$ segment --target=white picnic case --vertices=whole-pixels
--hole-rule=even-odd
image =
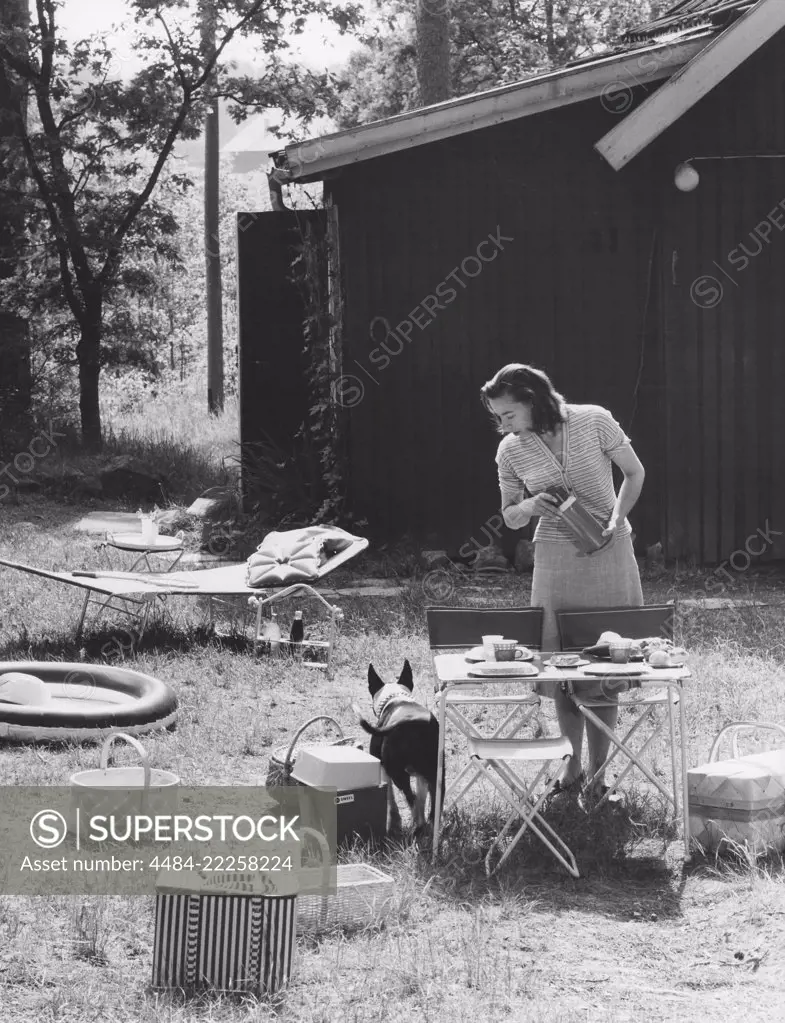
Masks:
[[[785,734],[781,726],[750,723],[735,723],[722,730],[715,741],[708,763],[688,771],[688,805],[689,825],[692,839],[707,852],[737,845],[755,855],[785,850],[785,747],[765,752],[720,761],[715,758],[722,737],[728,733],[734,736],[733,750],[737,753],[736,732],[744,728],[773,728]]]

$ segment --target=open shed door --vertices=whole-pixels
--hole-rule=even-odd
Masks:
[[[326,210],[291,211],[287,210],[238,214],[237,232],[240,412],[240,440],[245,454],[254,445],[272,445],[287,457],[295,453],[295,435],[307,419],[310,401],[303,336],[306,301],[303,291],[295,281],[292,265],[299,252],[308,224],[316,228],[321,237],[326,220]],[[244,493],[248,493],[249,479],[243,479]],[[317,270],[326,275],[326,266]]]

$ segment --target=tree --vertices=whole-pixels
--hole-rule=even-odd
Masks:
[[[449,0],[416,0],[415,22],[416,26],[417,72],[420,104],[424,106],[450,99],[450,33]]]
[[[11,423],[28,414],[30,402],[29,363],[29,337],[26,320],[12,304],[0,300],[0,426]],[[26,240],[24,214],[20,204],[7,196],[0,195],[0,282],[9,279],[15,272],[16,259]],[[23,92],[7,79],[0,66],[0,139],[12,143],[26,114]],[[23,164],[14,151],[16,146],[7,144],[0,148],[0,179],[8,181],[16,191],[23,191],[25,186]],[[18,39],[24,40],[29,18],[26,0],[6,0],[0,11],[0,26],[17,28]]]
[[[345,86],[340,98],[339,124],[343,129],[403,112],[420,105],[417,87],[417,67],[415,3],[426,2],[432,6],[450,4],[450,95],[461,96],[520,81],[533,74],[600,51],[603,47],[616,43],[626,30],[649,20],[671,4],[671,0],[608,0],[602,7],[592,0],[391,0],[376,0],[377,17],[374,35],[369,38],[365,49],[351,57],[342,76]]]
[[[59,0],[36,0],[28,41],[16,26],[0,25],[0,67],[6,80],[29,94],[34,115],[27,124],[16,118],[17,138],[36,192],[30,216],[45,218],[58,269],[60,287],[79,334],[75,355],[78,366],[82,436],[87,447],[98,448],[101,442],[99,380],[103,356],[104,308],[107,296],[118,284],[127,249],[147,240],[162,244],[177,229],[171,214],[153,193],[177,139],[198,137],[207,104],[216,96],[231,98],[233,115],[240,119],[252,110],[276,106],[307,119],[333,104],[330,75],[314,75],[282,61],[288,36],[302,32],[307,16],[318,14],[333,21],[344,31],[359,23],[356,5],[336,6],[328,0],[216,0],[216,46],[205,56],[195,8],[177,0],[129,0],[137,24],[136,52],[145,58],[145,66],[126,83],[109,77],[113,53],[99,36],[69,46],[58,31]],[[265,56],[262,77],[233,77],[224,51],[237,35],[254,36]],[[136,182],[145,154],[154,154],[145,180]]]

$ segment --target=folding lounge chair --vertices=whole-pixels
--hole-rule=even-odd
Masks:
[[[679,698],[666,691],[653,691],[648,689],[613,700],[583,697],[578,690],[573,692],[573,702],[581,714],[609,738],[611,745],[608,757],[597,773],[601,774],[621,752],[628,761],[621,773],[596,805],[601,805],[616,791],[627,774],[637,766],[646,777],[670,802],[675,803],[678,786],[676,744],[671,699],[676,703]],[[629,608],[612,608],[556,612],[562,651],[578,651],[595,644],[604,631],[613,631],[626,638],[639,639],[655,636],[672,639],[675,622],[675,604],[666,604]],[[669,790],[640,759],[668,725],[670,733],[673,791]],[[594,712],[599,709],[612,707],[617,701],[619,709],[636,714],[632,724],[623,737],[606,726]],[[635,749],[629,741],[648,722],[653,728],[644,743]],[[668,710],[667,717],[661,717],[658,712],[665,706]],[[594,775],[586,780],[590,785]]]
[[[331,639],[328,648],[328,667],[330,661],[340,609],[332,606],[309,582],[301,581],[285,586],[248,587],[246,580],[246,562],[216,568],[158,573],[139,573],[101,570],[58,572],[0,559],[0,565],[71,585],[86,591],[77,630],[77,638],[81,633],[89,603],[97,603],[104,607],[109,599],[129,600],[143,606],[138,616],[140,623],[139,640],[143,632],[150,604],[157,599],[173,595],[210,598],[211,616],[213,599],[245,596],[258,598],[256,649],[262,606],[287,596],[306,593],[316,598],[329,610],[331,618]],[[368,540],[353,536],[350,544],[323,564],[312,582],[317,583],[330,572],[342,565],[368,547]]]
[[[505,862],[527,829],[531,829],[574,877],[579,875],[572,853],[538,812],[561,775],[561,770],[552,770],[553,760],[566,762],[573,753],[567,738],[522,738],[519,733],[536,722],[541,699],[534,693],[521,693],[513,704],[509,695],[490,695],[478,686],[478,690],[465,692],[450,688],[445,697],[445,718],[467,736],[469,759],[445,792],[445,807],[441,807],[441,784],[437,783],[435,848],[443,809],[458,802],[478,780],[485,777],[501,794],[513,811],[485,857],[486,871],[490,874]],[[450,650],[468,649],[481,644],[483,635],[499,634],[534,649],[540,649],[543,615],[541,608],[429,608],[426,613],[432,657]],[[490,736],[483,736],[462,711],[470,705],[510,707],[509,711]],[[523,822],[492,871],[490,861],[519,817]],[[520,766],[528,762],[543,765],[528,784],[511,765]],[[442,732],[439,766],[441,772],[444,737]],[[546,784],[539,796],[534,793],[543,780]],[[546,780],[550,770],[553,776]]]

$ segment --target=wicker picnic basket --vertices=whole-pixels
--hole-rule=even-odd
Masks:
[[[323,740],[317,741],[311,741],[302,745],[313,747],[326,745],[341,746],[353,745],[361,748],[362,744],[358,738],[353,736],[345,736],[339,723],[329,716],[317,716],[308,720],[298,729],[290,743],[282,746],[275,750],[271,756],[265,785],[268,787],[292,785],[291,776],[296,759],[294,751],[296,745],[305,731],[318,722],[326,722],[333,726],[338,732],[338,738],[330,741]]]
[[[337,865],[337,888],[335,894],[299,894],[297,903],[298,931],[318,931],[338,927],[352,929],[377,924],[388,918],[395,911],[395,883],[393,878],[367,863]],[[307,881],[306,875],[318,876],[318,871],[312,868],[301,871],[301,882]]]

